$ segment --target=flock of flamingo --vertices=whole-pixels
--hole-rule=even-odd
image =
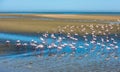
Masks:
[[[55,56],[62,57],[66,55],[75,56],[73,57],[83,58],[88,56],[94,54],[94,56],[100,55],[100,56],[105,58],[105,60],[110,60],[111,58],[118,59],[119,59],[120,54],[120,50],[119,43],[120,43],[119,38],[120,38],[119,33],[112,33],[113,30],[117,30],[115,31],[118,32],[120,31],[120,26],[118,23],[115,28],[113,25],[115,24],[109,24],[103,25],[105,24],[100,24],[96,25],[92,24],[90,25],[72,26],[68,25],[64,26],[63,27],[59,26],[58,27],[56,31],[57,32],[52,33],[48,33],[48,32],[42,34],[39,39],[41,40],[39,42],[34,40],[34,39],[29,42],[23,42],[19,40],[16,41],[15,44],[12,44],[10,40],[6,40],[5,42],[5,46],[10,47],[8,46],[14,45],[19,51],[22,47],[22,49],[32,48],[32,49],[38,57],[39,56],[46,56],[44,55],[51,56]]]

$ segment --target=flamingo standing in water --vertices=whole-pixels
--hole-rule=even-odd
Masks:
[[[51,37],[53,40],[54,43],[56,41],[56,37],[54,33],[53,34],[52,32]]]
[[[36,51],[37,42],[38,41],[31,40],[30,45],[34,51],[35,49]]]
[[[16,47],[18,48],[22,47],[20,46],[22,45],[20,40],[17,40],[16,43]]]
[[[59,56],[60,58],[60,54],[62,53],[63,46],[62,48],[62,42],[63,38],[59,36],[57,42],[58,44],[57,49],[57,53]]]
[[[54,56],[55,54],[55,50],[57,46],[55,43],[51,43],[47,48],[49,49],[49,51],[48,55],[50,56]]]
[[[22,45],[24,48],[26,52],[27,50],[27,48],[28,44],[27,43],[23,43]]]
[[[9,47],[10,46],[10,42],[11,41],[7,40],[5,45]]]
[[[58,57],[61,57],[61,52],[63,48],[61,48],[63,47],[59,45],[58,47],[57,45],[57,53]]]
[[[44,45],[42,44],[40,44],[36,46],[37,47],[35,48],[40,50],[40,56],[43,56],[44,54],[43,50],[44,52]]]
[[[70,55],[73,56],[76,52],[76,46],[72,44],[69,44],[70,47],[72,51]]]

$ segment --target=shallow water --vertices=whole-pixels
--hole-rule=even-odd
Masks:
[[[19,40],[23,43],[28,43],[28,44],[32,41],[30,40],[34,40],[38,42],[38,44],[42,42],[40,39],[40,36],[42,36],[42,34],[36,34],[38,33],[32,34],[27,34],[23,33],[25,34],[13,33],[5,33],[1,32],[0,35],[0,44],[3,45],[3,48],[6,40],[10,40],[11,41],[11,48],[10,46],[9,48],[5,47],[7,48],[3,50],[6,50],[10,51],[8,53],[12,51],[12,50],[12,47],[14,48],[13,49],[15,49],[14,46],[13,47],[12,44],[13,46],[15,44],[17,40]],[[84,46],[82,47],[86,47],[84,45],[84,43],[87,43],[83,40],[85,39],[81,36],[77,36],[77,38],[80,40],[76,41],[75,47],[76,46],[78,50],[77,49],[78,53],[80,50],[79,49],[79,45]],[[116,46],[120,46],[120,42],[119,37],[120,37],[118,34],[118,38],[117,36],[116,38],[114,34],[110,35],[108,37],[113,38],[115,38],[113,39],[117,42]],[[92,36],[90,35],[87,36],[88,41],[86,42],[90,45],[89,46],[88,48],[92,48],[93,46],[94,45],[89,42],[92,40]],[[49,44],[53,42],[53,39],[49,36],[51,35],[50,33],[47,39],[48,44]],[[100,43],[101,43],[100,39],[102,38],[105,39],[106,37],[107,36],[97,36],[97,42]],[[69,39],[69,42],[68,39],[66,39],[62,41],[64,42],[62,43],[67,43],[68,42],[72,43]],[[108,44],[113,43],[112,42],[110,39],[109,43],[105,42],[104,45],[105,43],[107,48],[107,43]],[[99,45],[96,45],[96,52],[97,50],[98,49],[101,47]],[[57,37],[59,37],[59,34],[56,34]],[[60,35],[65,37],[65,35],[64,34]],[[29,45],[28,48],[30,48]],[[9,50],[7,49],[11,49],[11,50]],[[1,50],[0,54],[2,52]],[[58,44],[57,42],[56,44]],[[66,49],[67,51],[67,48]]]
[[[71,50],[69,46],[63,47],[65,48],[61,51],[67,53],[66,55],[59,59],[55,56],[56,57],[49,57],[48,54],[49,53],[47,49],[44,50],[44,58],[37,58],[36,55],[40,53],[39,50],[35,52],[34,51],[30,46],[27,46],[27,50],[26,51],[23,47],[21,50],[18,50],[14,45],[18,39],[19,40],[23,43],[25,43],[24,42],[29,44],[32,41],[30,40],[34,40],[38,42],[38,44],[42,42],[40,39],[41,35],[42,37],[42,33],[40,34],[36,33],[34,34],[20,33],[22,34],[16,33],[10,33],[0,32],[0,63],[3,63],[7,61],[7,67],[13,70],[15,71],[13,72],[21,72],[17,70],[23,69],[21,70],[25,71],[32,72],[32,71],[23,68],[25,67],[27,62],[31,61],[34,62],[33,66],[33,70],[38,69],[36,72],[40,72],[40,70],[43,70],[45,72],[60,72],[58,71],[67,72],[79,72],[80,69],[81,71],[82,72],[97,72],[95,71],[102,72],[109,72],[107,71],[116,72],[114,71],[119,72],[120,70],[120,48],[116,51],[112,50],[112,48],[108,45],[113,43],[113,41],[109,38],[113,38],[115,42],[118,42],[115,44],[116,46],[120,47],[120,35],[119,33],[117,37],[113,34],[108,36],[110,41],[108,42],[104,42],[105,45],[104,50],[101,51],[102,46],[98,44],[95,45],[91,43],[92,37],[91,35],[87,35],[88,42],[85,42],[83,36],[73,36],[79,39],[77,40],[79,41],[73,41],[76,43],[75,45],[77,49],[75,55],[71,57]],[[61,42],[63,43],[67,43],[72,44],[70,43],[74,42],[68,39],[67,39],[66,35],[62,34],[55,34],[56,37],[62,36],[60,37],[65,37],[65,39]],[[96,43],[101,43],[101,38],[106,39],[106,36],[98,35],[100,36],[96,36]],[[48,44],[51,44],[49,43],[53,42],[57,44],[59,44],[51,38],[51,34],[50,33],[47,39]],[[11,45],[10,47],[6,47],[5,44],[6,39],[11,41]],[[92,52],[89,51],[93,48],[95,46],[95,50]],[[105,50],[109,47],[111,48],[111,50],[112,51],[109,51]],[[88,43],[89,45],[87,48],[85,45],[85,43]],[[109,60],[107,60],[107,58],[110,54],[111,55]],[[116,60],[114,57],[116,54],[118,57]],[[14,69],[14,66],[16,66],[19,68]],[[83,48],[79,48],[79,46],[83,46]],[[104,56],[102,56],[102,53],[104,53]],[[41,67],[39,70],[39,65]],[[35,66],[38,66],[36,69]],[[21,62],[22,60],[22,64],[20,64]],[[14,64],[14,65],[11,64],[15,63]],[[83,49],[86,48],[88,49]],[[46,59],[48,58],[49,60]],[[41,63],[36,63],[39,62]],[[18,66],[21,65],[23,66]],[[52,66],[51,64],[52,62]]]

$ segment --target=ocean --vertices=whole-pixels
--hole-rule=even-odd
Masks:
[[[120,12],[0,12],[0,14],[82,14],[85,15],[83,14],[87,15],[85,14],[90,15],[119,15],[120,17]]]

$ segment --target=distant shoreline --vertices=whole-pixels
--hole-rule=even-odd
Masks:
[[[118,21],[116,20],[120,19],[120,16],[116,16],[115,14],[115,16],[107,15],[89,15],[75,14],[0,14],[0,16],[13,16],[24,17],[28,17],[26,18],[30,17],[28,18],[33,17],[46,18],[53,18],[66,19],[84,19],[87,20],[85,19],[90,20],[105,20]]]
[[[0,12],[0,14],[75,14],[80,15],[78,14],[83,15],[110,15],[115,16],[113,15],[118,16],[119,15],[120,17],[120,12]]]

